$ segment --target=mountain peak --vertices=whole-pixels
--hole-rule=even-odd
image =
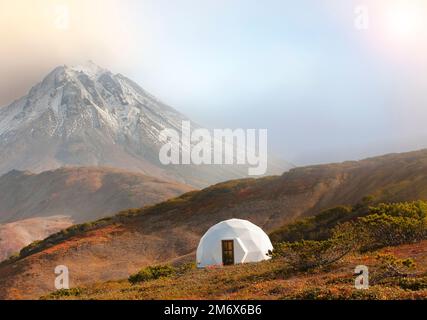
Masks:
[[[90,76],[96,76],[109,71],[106,69],[101,67],[95,63],[91,60],[88,60],[84,62],[85,63],[75,65],[67,66],[65,66],[65,70],[66,69],[78,72],[82,72]]]
[[[164,143],[160,133],[167,128],[181,132],[182,121],[188,119],[177,111],[157,99],[131,80],[118,74],[114,74],[91,61],[75,66],[59,66],[52,71],[25,96],[4,108],[0,109],[0,175],[13,169],[30,170],[36,173],[68,165],[75,166],[104,166],[122,168],[151,175],[168,180],[172,179],[198,187],[222,181],[246,176],[247,168],[208,166],[164,166],[159,160],[159,151]]]

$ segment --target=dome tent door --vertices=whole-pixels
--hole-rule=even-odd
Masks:
[[[234,263],[234,241],[232,240],[222,240],[222,257],[223,265],[233,265]]]

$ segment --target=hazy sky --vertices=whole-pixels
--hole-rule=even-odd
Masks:
[[[24,94],[49,71],[59,64],[77,64],[89,59],[106,68],[127,75],[156,96],[201,124],[217,128],[268,128],[270,150],[295,164],[303,164],[356,159],[379,154],[427,147],[427,3],[421,0],[322,0],[275,1],[235,0],[60,0],[0,0],[0,105],[6,105]],[[370,21],[366,29],[355,28],[361,22]]]

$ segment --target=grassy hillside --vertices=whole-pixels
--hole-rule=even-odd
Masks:
[[[52,271],[56,265],[66,264],[72,272],[71,285],[77,287],[93,282],[125,278],[142,267],[159,263],[168,263],[193,258],[199,239],[208,228],[219,221],[231,218],[248,219],[268,232],[274,232],[279,226],[286,225],[302,218],[307,218],[325,210],[341,205],[349,206],[351,215],[354,211],[356,204],[367,202],[374,204],[381,202],[398,201],[427,200],[427,150],[391,155],[354,162],[297,168],[278,176],[256,179],[235,180],[215,185],[200,191],[189,193],[153,206],[127,211],[111,218],[71,228],[25,248],[18,257],[0,265],[0,286],[5,289],[0,292],[0,298],[28,298],[37,297],[53,290]],[[312,231],[315,237],[328,237],[320,225],[315,225]],[[338,209],[331,221],[346,219],[346,209]]]
[[[61,216],[53,216],[49,217],[44,217],[32,218],[4,224],[0,224],[0,262],[18,252],[22,248],[35,241],[44,239],[50,235],[71,226],[73,222],[69,217]]]
[[[121,210],[136,207],[153,204],[194,189],[179,183],[162,180],[142,174],[118,169],[103,167],[68,167],[36,174],[26,171],[12,171],[0,177],[0,223],[10,222],[37,217],[47,217],[57,215],[69,216],[76,224],[97,219],[113,214]]]
[[[412,203],[383,204],[373,207],[361,205],[351,209],[341,207],[325,211],[314,217],[300,221],[274,232],[279,242],[276,242],[272,260],[258,263],[219,268],[196,269],[194,263],[184,264],[174,267],[170,265],[147,267],[125,280],[113,281],[53,292],[42,299],[427,299],[427,202],[414,202]],[[368,265],[370,286],[368,290],[357,290],[354,286],[355,277],[354,270],[357,265]],[[347,250],[349,239],[351,243],[351,250]],[[315,235],[313,230],[321,230]],[[289,238],[297,238],[290,242]]]
[[[0,261],[17,252],[34,241],[40,240],[73,224],[91,221],[113,214],[120,210],[153,204],[192,190],[189,186],[174,182],[164,181],[138,173],[129,172],[112,168],[84,167],[70,167],[36,174],[26,171],[12,171],[0,177]],[[57,216],[61,216],[60,221]]]
[[[125,279],[94,284],[78,288],[57,292],[44,296],[43,299],[209,299],[427,299],[427,241],[418,243],[383,249],[379,252],[391,254],[401,258],[412,257],[418,265],[417,271],[426,274],[412,281],[398,281],[374,285],[368,290],[355,290],[354,285],[354,267],[363,263],[373,269],[377,262],[376,258],[377,252],[368,254],[349,256],[338,263],[326,268],[297,273],[284,273],[282,262],[276,260],[244,265],[228,266],[220,269],[190,270],[184,274],[140,283],[134,285]]]

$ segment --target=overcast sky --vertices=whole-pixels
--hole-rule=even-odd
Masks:
[[[78,64],[90,59],[107,69],[125,74],[162,100],[201,124],[213,128],[268,128],[270,150],[286,159],[299,165],[304,164],[359,159],[368,156],[427,147],[427,6],[423,0],[369,0],[367,8],[364,1],[342,0],[257,1],[253,0],[68,0],[0,0],[0,105],[6,105],[23,95],[57,65]],[[360,12],[368,12],[367,29],[356,28],[355,23],[360,26]]]

